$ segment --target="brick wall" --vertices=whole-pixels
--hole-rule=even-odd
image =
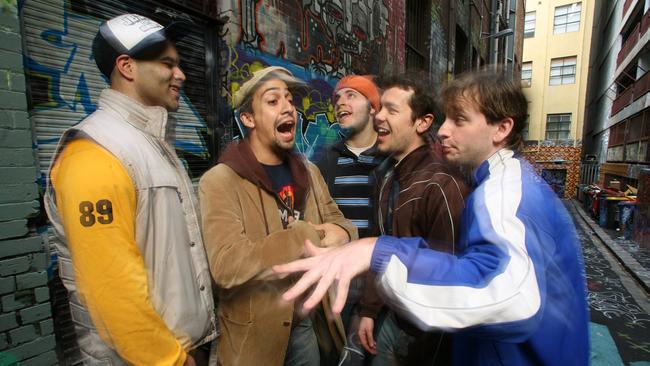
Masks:
[[[47,272],[48,260],[43,242],[30,223],[30,219],[39,213],[36,160],[32,144],[32,128],[28,116],[22,53],[22,42],[16,4],[9,1],[0,1],[0,108],[0,365],[8,365],[19,361],[21,365],[56,365],[55,345]]]

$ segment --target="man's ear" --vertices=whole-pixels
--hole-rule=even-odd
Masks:
[[[416,130],[418,134],[423,134],[430,129],[434,119],[434,116],[431,114],[427,114],[419,118],[415,121],[416,125]]]
[[[117,57],[114,72],[118,72],[122,77],[130,81],[132,81],[135,77],[135,73],[137,66],[134,59],[127,55],[121,55]]]
[[[514,120],[510,117],[506,117],[497,123],[497,128],[495,133],[493,137],[493,141],[496,145],[500,145],[506,142],[507,138],[512,130],[514,126]]]
[[[247,112],[244,112],[240,114],[240,119],[246,128],[250,129],[255,128],[255,124],[254,119],[251,113]]]

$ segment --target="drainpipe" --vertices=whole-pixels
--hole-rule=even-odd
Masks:
[[[496,33],[496,28],[497,16],[496,18],[497,4],[498,0],[492,0],[491,4],[490,19],[490,31],[489,29],[490,34]],[[494,38],[490,40],[489,64],[495,64],[496,62],[497,40]]]

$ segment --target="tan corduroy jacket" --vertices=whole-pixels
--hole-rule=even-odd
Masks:
[[[321,175],[315,166],[294,155],[289,159],[297,195],[304,193],[302,200],[304,219],[293,222],[284,230],[279,213],[276,194],[268,189],[268,180],[245,140],[229,147],[223,154],[218,165],[208,171],[201,179],[199,189],[204,239],[211,272],[217,286],[218,317],[221,333],[217,347],[219,363],[223,365],[283,365],[294,314],[294,304],[283,302],[280,296],[295,282],[296,277],[277,279],[270,268],[274,265],[288,262],[299,258],[303,255],[305,239],[309,239],[316,244],[320,243],[319,235],[308,223],[334,223],[347,231],[351,239],[357,239],[357,229],[349,220],[345,219],[330,195]],[[332,341],[339,348],[344,342],[345,337],[339,321],[326,324]]]

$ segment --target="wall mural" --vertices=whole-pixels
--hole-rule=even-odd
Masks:
[[[331,97],[334,85],[341,77],[350,73],[366,73],[377,74],[396,65],[403,65],[403,27],[394,29],[389,24],[389,17],[403,17],[402,10],[392,15],[388,9],[403,9],[404,0],[274,0],[232,0],[223,2],[222,13],[230,17],[223,34],[223,49],[220,55],[220,65],[222,76],[222,97],[230,103],[233,94],[254,70],[271,65],[283,66],[308,83],[308,90],[297,98],[300,131],[295,148],[315,160],[317,150],[338,138],[340,129],[335,122]],[[31,88],[30,116],[35,126],[36,138],[35,144],[38,152],[43,185],[50,158],[63,130],[84,118],[95,110],[99,92],[108,85],[95,66],[91,53],[92,33],[98,28],[101,18],[76,12],[75,0],[55,0],[44,3],[33,0],[21,0],[18,5],[25,27],[25,42],[24,61]],[[183,94],[178,115],[182,123],[178,125],[176,147],[179,154],[194,177],[198,176],[209,158],[206,122],[187,96]],[[233,134],[220,130],[228,139]],[[240,125],[235,117],[235,129],[239,130]]]
[[[80,121],[95,110],[100,91],[109,85],[96,66],[91,54],[92,37],[88,36],[88,30],[96,30],[101,22],[98,18],[73,12],[71,2],[62,0],[53,0],[47,4],[47,15],[38,9],[36,1],[25,0],[18,2],[20,15],[24,21],[26,50],[24,54],[24,64],[31,88],[30,116],[35,126],[36,134],[36,146],[39,157],[41,173],[41,185],[45,184],[45,177],[50,159],[63,129]],[[182,95],[178,117],[182,123],[177,124],[176,135],[183,137],[177,141],[176,146],[180,156],[208,156],[205,135],[206,123],[186,95]]]
[[[331,96],[336,82],[342,77],[350,73],[378,74],[392,67],[394,60],[403,59],[403,54],[395,55],[397,34],[404,30],[392,30],[389,24],[389,9],[401,0],[345,0],[339,1],[323,0],[281,1],[235,0],[225,3],[222,12],[230,18],[225,31],[225,41],[229,45],[227,51],[221,54],[227,69],[224,81],[222,93],[229,101],[242,83],[256,70],[272,65],[286,67],[297,77],[307,82],[308,90],[296,97],[296,105],[299,113],[297,130],[303,133],[297,137],[296,149],[313,160],[317,159],[320,148],[335,141],[339,135],[340,128],[335,121]],[[241,137],[244,133],[243,127],[235,115],[235,121]]]
[[[383,0],[274,0],[233,0],[223,2],[222,12],[231,18],[228,26],[227,42],[232,45],[237,44],[243,49],[250,51],[254,50],[289,61],[304,68],[309,72],[337,79],[351,72],[378,73],[382,58],[386,58],[389,8]]]

